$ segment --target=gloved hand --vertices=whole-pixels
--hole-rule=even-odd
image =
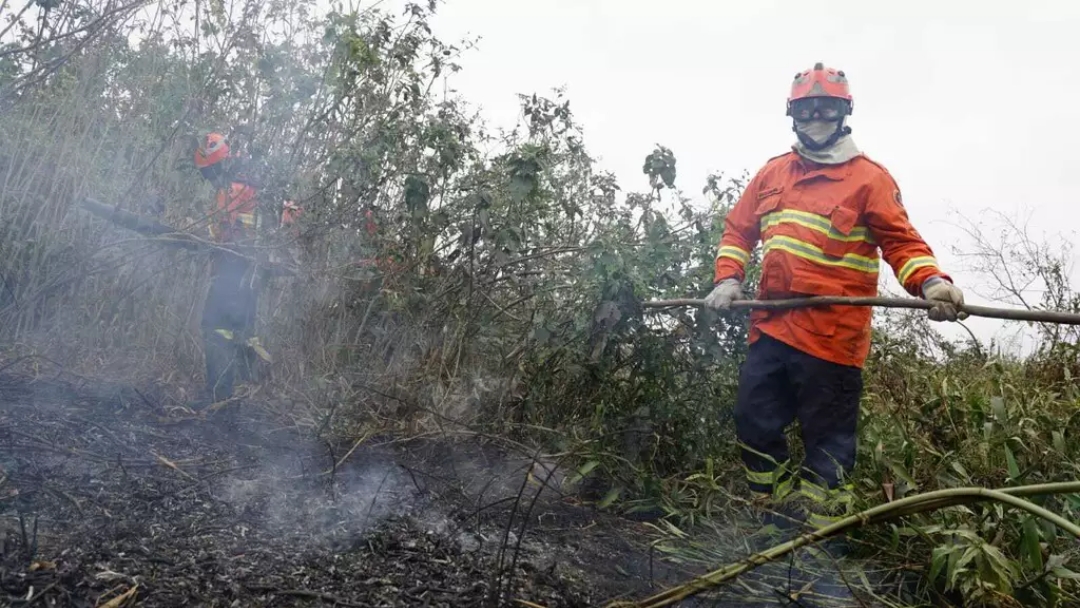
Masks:
[[[730,278],[719,282],[705,299],[706,306],[713,309],[729,309],[732,301],[744,299],[740,281],[734,278]]]
[[[922,289],[925,299],[936,305],[927,311],[929,318],[934,321],[954,321],[967,319],[968,314],[957,309],[964,304],[963,292],[949,281],[939,277],[933,277],[924,282]]]

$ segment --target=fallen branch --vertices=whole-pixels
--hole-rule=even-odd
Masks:
[[[925,300],[910,298],[817,296],[812,297],[772,300],[735,300],[730,307],[737,310],[752,309],[781,310],[805,307],[826,306],[850,306],[919,309],[927,310],[934,307],[933,303]],[[965,304],[959,309],[972,316],[1010,320],[1073,325],[1080,325],[1080,314],[1037,310],[996,308]],[[672,299],[668,300],[645,301],[641,304],[644,308],[661,309],[679,307],[705,307],[705,301],[701,299]]]
[[[924,493],[877,506],[849,517],[817,531],[806,534],[740,561],[701,576],[689,582],[637,602],[615,602],[608,604],[608,608],[657,608],[674,604],[738,576],[754,568],[782,557],[804,546],[845,532],[850,529],[886,521],[910,514],[935,510],[946,507],[988,500],[992,500],[1018,508],[1058,526],[1080,540],[1080,526],[1044,508],[1022,499],[1021,496],[1080,493],[1080,482],[1059,483],[1025,486],[996,490],[981,488],[957,488]]]
[[[80,200],[81,206],[92,213],[117,225],[145,236],[147,242],[154,242],[167,246],[196,251],[217,251],[238,257],[258,266],[270,276],[294,276],[297,272],[288,266],[267,261],[261,261],[253,256],[229,246],[211,242],[189,233],[159,222],[157,220],[88,198]]]
[[[154,219],[122,209],[113,205],[108,205],[88,197],[79,201],[82,207],[100,217],[120,226],[147,236],[171,234],[180,232],[175,228],[161,223]]]

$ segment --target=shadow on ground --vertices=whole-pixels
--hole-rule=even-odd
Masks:
[[[614,599],[641,598],[748,554],[739,526],[714,525],[694,543],[701,559],[674,560],[649,544],[659,533],[647,524],[600,513],[552,490],[540,492],[549,470],[531,462],[529,455],[478,437],[399,441],[371,438],[353,445],[329,445],[250,406],[231,416],[201,418],[163,408],[129,389],[82,388],[55,380],[37,381],[7,374],[0,381],[0,604],[16,606],[479,606],[511,605],[518,598],[546,607],[603,605]],[[857,588],[882,587],[886,579],[862,565],[841,577],[832,563],[796,567],[790,562],[765,565],[709,598],[696,598],[681,605],[764,606],[874,606],[870,598],[854,599],[842,579]],[[825,582],[839,599],[814,597]],[[812,590],[805,575],[816,568],[820,571]]]

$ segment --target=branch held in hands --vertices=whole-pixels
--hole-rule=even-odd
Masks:
[[[936,306],[929,301],[911,298],[821,296],[773,300],[735,300],[730,307],[737,310],[758,309],[778,310],[829,305],[918,309],[928,310]],[[1080,314],[1039,310],[995,308],[965,304],[958,308],[969,315],[988,318],[1020,321],[1074,325],[1080,325]],[[680,307],[705,307],[705,301],[701,299],[673,299],[642,302],[643,308],[660,309]]]

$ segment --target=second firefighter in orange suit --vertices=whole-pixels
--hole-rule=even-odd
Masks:
[[[253,267],[246,259],[216,250],[212,254],[210,286],[203,308],[201,326],[204,342],[206,365],[206,385],[204,397],[212,402],[232,397],[236,378],[249,379],[255,354],[246,347],[246,341],[253,337],[258,299],[258,289]],[[210,229],[213,240],[219,243],[242,243],[255,237],[258,199],[257,184],[243,172],[230,153],[227,142],[221,134],[210,133],[195,152],[195,163],[203,176],[217,188]]]
[[[909,221],[897,184],[886,169],[857,150],[846,124],[853,102],[844,72],[818,65],[795,76],[787,106],[798,138],[791,151],[769,160],[754,176],[729,214],[715,262],[714,288],[705,301],[713,308],[728,308],[733,300],[744,299],[741,286],[751,251],[760,243],[764,252],[757,299],[776,299],[811,296],[876,296],[882,257],[908,293],[939,303],[929,314],[934,321],[962,319],[963,294],[939,267],[933,252]],[[856,431],[862,385],[861,371],[871,343],[871,308],[833,306],[750,312],[749,353],[740,373],[735,417],[748,483],[760,501],[799,506],[792,514],[819,528],[846,512],[849,489],[843,478],[855,467]],[[798,418],[806,453],[800,476],[794,476],[784,430]]]

